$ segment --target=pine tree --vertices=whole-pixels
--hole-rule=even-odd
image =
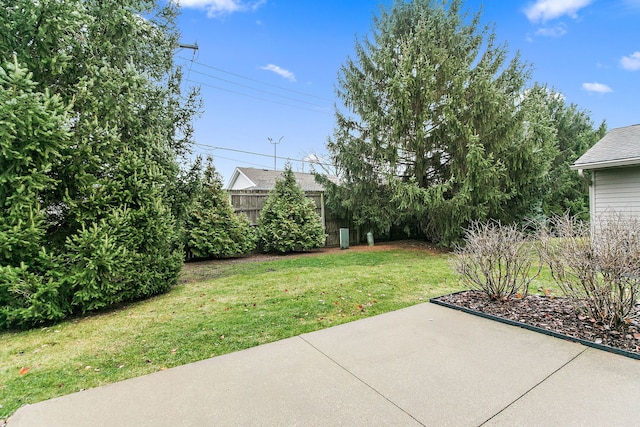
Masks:
[[[0,261],[9,265],[17,266],[33,257],[39,252],[46,232],[45,213],[40,203],[41,194],[48,188],[60,183],[48,174],[53,164],[60,161],[62,151],[66,149],[69,142],[68,122],[67,110],[58,97],[47,93],[35,92],[35,85],[26,69],[21,67],[14,56],[14,61],[0,68],[0,208],[2,212],[0,219]]]
[[[410,2],[398,1],[374,19],[371,37],[355,44],[355,58],[349,58],[340,70],[337,93],[343,104],[336,108],[336,127],[328,148],[341,176],[341,188],[324,181],[328,194],[328,203],[335,208],[348,211],[357,225],[366,225],[384,235],[394,226],[403,228],[408,232],[417,230],[433,241],[449,246],[461,237],[463,228],[472,221],[489,218],[512,221],[529,212],[540,192],[537,184],[548,170],[550,141],[549,118],[535,116],[535,99],[526,96],[525,85],[529,77],[529,67],[521,62],[517,54],[509,61],[506,46],[498,44],[491,26],[482,26],[480,14],[470,16],[462,10],[462,1],[438,2],[427,0],[417,0]]]
[[[192,132],[190,120],[200,107],[197,92],[181,93],[181,72],[172,61],[178,38],[175,22],[178,6],[175,2],[159,2],[148,0],[101,1],[97,0],[15,0],[0,12],[0,52],[15,54],[17,64],[31,75],[34,93],[55,95],[68,111],[67,119],[59,127],[68,131],[68,140],[51,159],[45,174],[48,179],[38,190],[39,213],[45,233],[40,240],[39,256],[53,263],[47,276],[27,265],[28,273],[44,282],[57,284],[59,305],[69,312],[82,312],[164,292],[176,283],[183,257],[179,227],[185,219],[174,216],[186,210],[176,204],[184,202],[177,194],[178,159],[188,151]],[[45,316],[40,319],[30,318],[32,323],[53,320]],[[27,309],[33,300],[28,297],[22,300]],[[10,316],[18,322],[18,310]]]
[[[65,317],[67,303],[58,297],[60,283],[55,278],[51,256],[45,251],[45,238],[47,230],[46,213],[40,201],[45,191],[61,183],[49,175],[53,164],[60,161],[70,139],[68,128],[68,110],[58,96],[36,91],[36,86],[27,70],[19,65],[15,56],[13,61],[0,67],[0,212],[0,316],[0,328],[10,325],[21,325],[43,317],[50,320],[57,320]]]
[[[317,214],[314,202],[305,196],[303,191],[296,181],[293,173],[288,166],[283,173],[283,179],[276,181],[275,187],[269,195],[260,213],[258,220],[258,242],[264,252],[278,252],[283,253],[313,249],[324,245],[326,237],[320,218]]]
[[[209,157],[202,179],[202,188],[195,200],[186,227],[187,247],[196,257],[219,258],[250,253],[255,247],[255,232],[245,214],[236,215],[231,204],[228,193],[223,190],[221,179]]]
[[[585,152],[606,134],[606,124],[604,120],[597,128],[586,111],[582,110],[575,104],[567,104],[563,96],[556,92],[545,89],[546,95],[544,109],[552,119],[552,125],[555,132],[554,145],[554,154],[549,173],[543,184],[544,191],[540,203],[540,214],[545,217],[561,216],[567,213],[584,221],[589,221],[589,196],[588,183],[569,167]]]

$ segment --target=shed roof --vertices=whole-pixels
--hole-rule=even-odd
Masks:
[[[276,180],[282,180],[282,175],[283,171],[271,170],[252,168],[238,167],[235,170],[229,182],[227,189],[231,190],[238,189],[265,190],[272,190],[275,186]],[[315,175],[311,173],[293,172],[297,183],[305,191],[323,191],[323,187],[315,181]],[[332,181],[338,184],[338,178],[334,176],[327,176]],[[242,185],[235,184],[242,182]]]
[[[613,129],[608,133],[592,147],[588,150],[572,165],[572,169],[598,169],[627,166],[640,165],[640,125],[632,125]]]

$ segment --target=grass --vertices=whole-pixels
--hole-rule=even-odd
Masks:
[[[453,272],[447,255],[407,248],[381,251],[344,251],[300,257],[286,257],[264,262],[223,261],[187,264],[183,270],[180,283],[167,294],[105,312],[77,318],[53,326],[28,331],[0,333],[0,420],[6,418],[21,406],[59,396],[278,340],[416,304],[433,297],[461,290],[462,286]]]

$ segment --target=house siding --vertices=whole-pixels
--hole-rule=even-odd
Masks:
[[[634,167],[618,168],[595,170],[592,179],[592,186],[590,194],[591,198],[591,217],[593,221],[599,221],[613,215],[622,215],[635,217],[640,219],[640,167],[636,166]]]

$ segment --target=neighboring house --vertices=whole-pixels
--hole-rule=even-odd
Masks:
[[[252,224],[257,225],[259,214],[268,196],[270,191],[274,189],[276,180],[283,180],[282,171],[238,167],[234,171],[226,188],[231,198],[231,203],[236,213],[245,213]],[[296,182],[303,190],[308,198],[312,199],[316,205],[316,212],[320,217],[327,236],[326,246],[337,246],[339,242],[339,230],[344,221],[334,218],[327,218],[325,206],[324,190],[322,186],[316,182],[314,174],[308,173],[294,172]],[[331,181],[338,183],[338,177],[330,176]]]
[[[577,170],[583,176],[583,171],[589,171],[591,175],[589,182],[590,217],[593,224],[609,215],[619,215],[632,216],[640,219],[640,125],[633,125],[614,129],[609,132],[573,164],[572,169]]]
[[[226,190],[264,190],[271,191],[275,186],[276,180],[282,180],[282,175],[283,171],[249,168],[243,168],[239,167],[234,170]],[[306,192],[319,192],[323,191],[322,186],[316,182],[314,174],[309,173],[293,172],[298,185]],[[330,180],[337,183],[338,178],[329,176]]]

